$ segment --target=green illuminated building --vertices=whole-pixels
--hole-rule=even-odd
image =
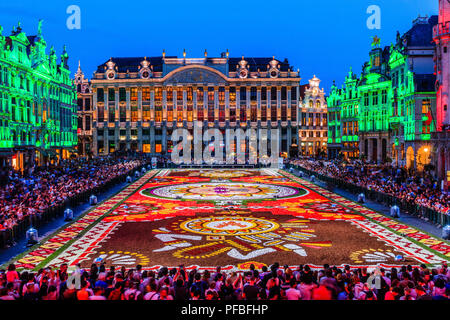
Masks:
[[[76,94],[70,75],[68,64],[68,56],[65,46],[58,64],[55,51],[52,46],[48,55],[46,52],[47,44],[42,35],[42,22],[40,22],[36,36],[27,36],[22,30],[21,26],[14,27],[10,36],[2,36],[3,29],[0,25],[0,165],[9,165],[20,171],[32,165],[41,165],[51,161],[57,161],[62,158],[67,158],[77,142],[76,106],[75,102]]]
[[[329,158],[336,158],[340,153],[347,158],[363,157],[371,161],[380,163],[392,161],[396,165],[421,170],[431,159],[430,134],[435,131],[436,100],[434,66],[433,58],[435,47],[432,41],[432,28],[437,22],[437,15],[430,18],[418,18],[413,23],[413,27],[401,37],[398,32],[395,44],[380,49],[378,41],[374,41],[369,56],[369,60],[364,64],[359,79],[351,70],[341,88],[333,86],[328,100],[329,122]]]
[[[334,83],[328,101],[328,114],[330,122],[328,128],[328,146],[330,158],[337,158],[341,152],[344,158],[359,158],[359,138],[358,134],[359,128],[358,123],[359,105],[358,82],[359,80],[356,74],[351,69],[345,79],[343,87],[338,89]]]

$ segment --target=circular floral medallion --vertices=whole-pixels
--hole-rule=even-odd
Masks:
[[[143,195],[174,199],[199,200],[251,200],[277,198],[285,198],[307,194],[306,190],[292,187],[263,184],[239,183],[197,183],[195,184],[190,184],[166,186],[143,190],[142,193]]]
[[[276,230],[281,226],[277,223],[266,219],[251,217],[240,217],[220,216],[218,217],[206,217],[190,219],[180,224],[180,228],[186,231],[199,234],[211,236],[234,236],[251,235],[270,232]]]

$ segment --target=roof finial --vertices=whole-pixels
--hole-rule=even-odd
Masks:
[[[163,53],[162,54],[163,58],[165,58],[165,49],[163,49]]]
[[[186,51],[187,50],[183,49],[183,57],[186,58]]]
[[[38,29],[37,33],[38,37],[41,37],[42,35],[42,27],[43,19],[39,19],[38,25]]]
[[[205,54],[205,58],[206,58],[208,53],[207,54],[207,49],[205,49],[204,56]]]

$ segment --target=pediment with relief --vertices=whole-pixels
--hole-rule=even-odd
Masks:
[[[194,83],[202,83],[227,84],[224,78],[212,71],[207,70],[198,68],[194,68],[192,69],[188,69],[177,72],[166,80],[165,83],[167,85],[171,84]]]

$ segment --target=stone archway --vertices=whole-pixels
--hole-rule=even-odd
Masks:
[[[407,148],[406,157],[406,168],[409,170],[414,168],[415,155],[414,150],[411,146]]]
[[[430,154],[431,156],[431,147],[427,145],[420,147],[418,151],[417,152],[416,165],[417,163],[417,170],[420,172],[424,170],[424,166],[430,163],[431,159]]]

